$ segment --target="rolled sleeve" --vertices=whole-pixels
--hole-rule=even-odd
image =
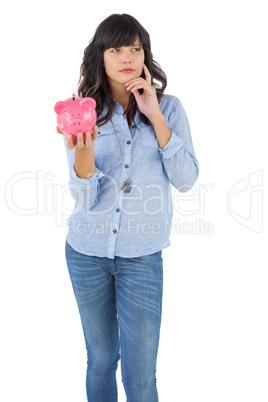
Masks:
[[[183,141],[173,132],[171,132],[171,136],[169,140],[163,149],[159,146],[159,150],[161,157],[162,161],[164,161],[170,158],[171,157],[183,147]]]
[[[197,179],[199,171],[199,165],[195,155],[188,118],[182,105],[179,99],[174,96],[172,104],[168,103],[167,108],[163,104],[165,118],[168,126],[171,132],[171,137],[163,149],[159,148],[159,150],[164,168],[169,179],[173,186],[182,192],[188,191],[194,184]]]
[[[76,203],[75,212],[79,211],[84,208],[88,210],[92,208],[97,202],[99,197],[100,189],[100,184],[101,180],[105,177],[104,173],[95,166],[96,171],[89,179],[81,178],[78,176],[75,170],[74,165],[75,156],[74,149],[70,150],[67,148],[65,137],[64,140],[66,150],[70,176],[69,181],[69,186],[71,194]]]
[[[70,191],[76,203],[76,210],[80,211],[79,210],[83,208],[87,210],[91,209],[97,202],[99,197],[100,189],[100,182],[104,177],[103,172],[96,168],[96,172],[89,179],[79,178],[77,175],[73,166],[71,170],[69,183]]]
[[[81,178],[78,176],[73,165],[70,172],[70,178],[74,184],[75,183],[76,183],[81,186],[81,188],[87,189],[89,184],[92,186],[99,180],[105,177],[102,171],[100,171],[96,166],[96,170],[95,172],[89,179]]]

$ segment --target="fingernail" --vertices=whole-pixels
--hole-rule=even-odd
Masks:
[[[67,137],[68,140],[72,139],[72,135],[70,134],[68,134]]]

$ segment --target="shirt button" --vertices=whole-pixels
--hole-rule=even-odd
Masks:
[[[117,232],[117,230],[113,230],[113,233],[116,234]]]
[[[127,141],[128,146],[130,143],[131,145],[131,141]]]
[[[134,123],[132,126],[133,129],[137,128],[137,127]]]
[[[129,165],[125,165],[125,168],[129,168]]]
[[[121,210],[118,208],[117,207],[116,212],[119,212]]]

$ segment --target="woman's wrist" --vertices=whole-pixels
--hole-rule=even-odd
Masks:
[[[75,147],[75,170],[78,177],[88,179],[92,176],[93,176],[96,171],[95,163],[94,142],[92,142],[91,146],[87,148],[86,147],[82,148]]]
[[[153,126],[158,140],[159,146],[163,149],[169,140],[171,136],[171,132],[168,127],[164,116],[161,112],[152,119],[150,120]]]
[[[160,111],[155,114],[151,116],[150,117],[149,119],[155,129],[155,125],[157,127],[158,125],[163,123],[163,119],[165,122],[165,118],[160,109],[158,110]]]

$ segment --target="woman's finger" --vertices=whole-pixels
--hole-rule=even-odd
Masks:
[[[58,126],[56,128],[57,133],[62,134],[63,134],[61,130],[60,130]]]
[[[145,89],[143,90],[150,92],[148,93],[153,93],[155,90],[155,88],[151,86],[149,86],[147,82],[146,85],[144,81],[143,82],[139,82],[135,84],[134,84],[127,88],[130,92],[134,92],[138,90],[139,89]]]
[[[148,85],[148,81],[147,83],[144,79],[134,79],[134,80],[128,83],[127,90],[132,92],[134,90],[138,89],[142,89],[149,90],[153,88],[152,86]]]
[[[70,150],[73,149],[74,145],[73,140],[73,138],[71,134],[69,134],[66,136],[66,140],[67,146]]]
[[[140,77],[141,78],[135,78],[131,80],[126,83],[125,84],[125,85],[127,88],[132,85],[137,83],[138,82],[142,82],[146,85],[148,85],[148,84],[145,79],[144,79]]]
[[[90,131],[87,131],[85,134],[85,147],[88,148],[91,146],[92,142],[92,136]]]
[[[82,148],[84,147],[84,143],[83,134],[84,133],[80,132],[78,133],[77,134],[77,146],[78,148]]]
[[[145,76],[145,80],[151,85],[152,81],[151,79],[151,75],[146,65],[144,63],[143,68]]]
[[[99,133],[98,131],[98,127],[96,124],[93,128],[93,130],[92,141],[93,141],[97,138]]]

